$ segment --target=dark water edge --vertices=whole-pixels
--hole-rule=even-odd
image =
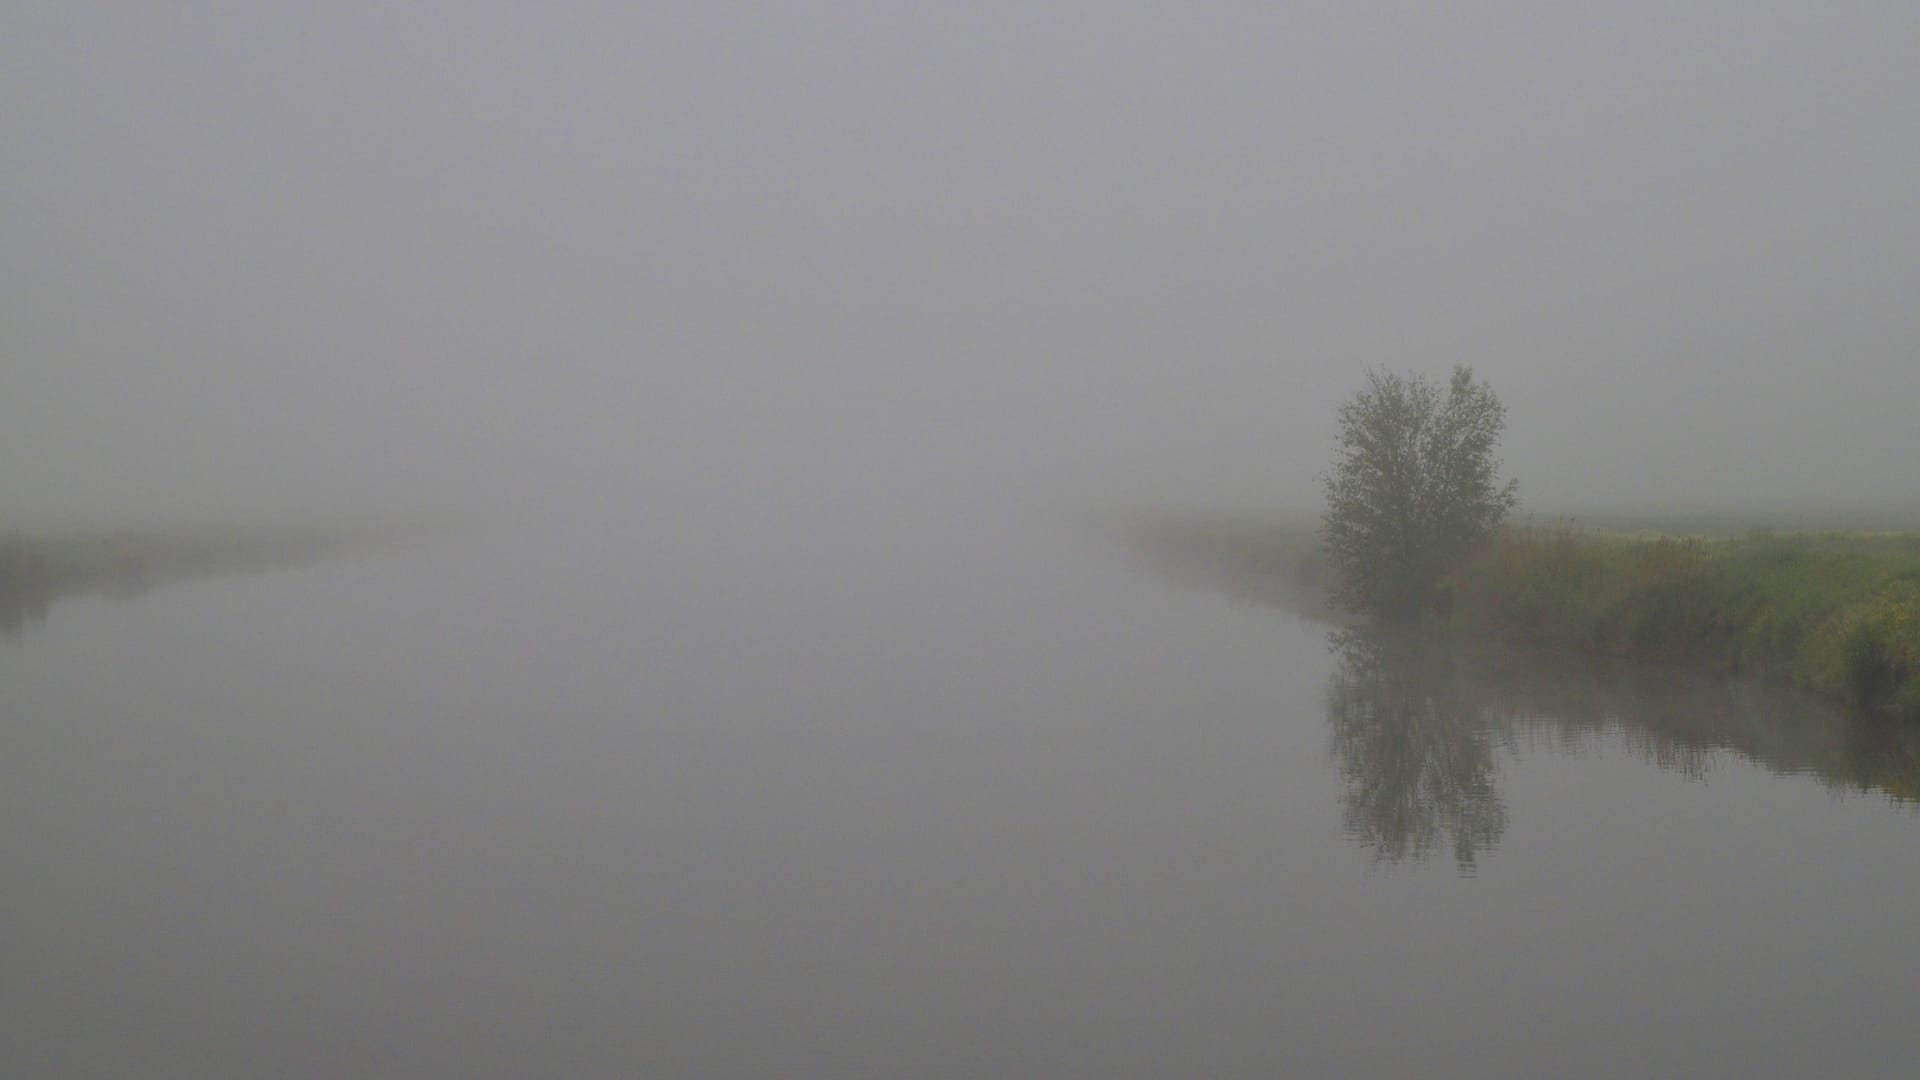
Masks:
[[[415,541],[447,529],[442,523],[385,521],[224,529],[0,536],[0,637],[13,637],[46,620],[57,602],[86,595],[136,596],[169,583],[223,575],[278,571]]]
[[[1681,666],[1348,628],[1328,632],[1338,663],[1327,688],[1327,718],[1332,756],[1341,773],[1343,817],[1348,836],[1386,863],[1421,862],[1446,850],[1467,874],[1500,842],[1509,818],[1500,778],[1504,759],[1530,749],[1575,755],[1614,743],[1645,764],[1703,781],[1728,757],[1782,775],[1809,776],[1835,792],[1879,793],[1899,805],[1920,799],[1920,730],[1892,718],[1847,709],[1767,683],[1715,676]]]

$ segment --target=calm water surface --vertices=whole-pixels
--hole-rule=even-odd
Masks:
[[[354,561],[170,585],[139,597],[67,598],[0,646],[0,1053],[14,1076],[589,1076],[630,1077],[1911,1076],[1919,1057],[1920,815],[1900,801],[1920,774],[1920,739],[1772,693],[1662,672],[1369,640],[1137,565],[1072,528],[973,519],[700,530],[671,524],[508,530]]]

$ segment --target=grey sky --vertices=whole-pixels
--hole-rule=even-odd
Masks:
[[[14,4],[0,14],[0,504],[21,515],[103,518],[579,497],[703,509],[768,501],[889,509],[943,496],[1299,503],[1328,454],[1332,407],[1368,363],[1436,372],[1471,362],[1510,403],[1509,464],[1534,503],[1563,508],[1920,498],[1920,5],[1905,4],[604,4]]]

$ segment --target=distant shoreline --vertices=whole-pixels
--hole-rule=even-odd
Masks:
[[[138,593],[174,580],[294,566],[418,537],[428,530],[418,523],[375,523],[291,525],[226,529],[0,534],[0,632],[12,634],[47,617],[53,605],[64,598],[97,593]]]

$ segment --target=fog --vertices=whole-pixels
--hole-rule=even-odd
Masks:
[[[85,4],[13,2],[0,17],[0,251],[0,502],[10,523],[151,521],[421,509],[663,508],[716,523],[743,506],[891,513],[931,505],[1312,504],[1332,433],[1332,408],[1372,365],[1437,373],[1471,363],[1510,405],[1506,458],[1531,507],[1560,511],[1920,503],[1920,305],[1919,9],[1907,4],[1346,5],[902,4]]]
[[[1646,559],[1574,563],[1575,545],[1515,542],[1489,558],[1601,652],[1603,629],[1661,659],[1690,632],[1741,663],[1817,659],[1860,716],[1777,683],[1345,632],[1287,605],[1326,593],[1300,522],[1166,513],[1119,545],[1089,510],[1316,509],[1342,402],[1376,368],[1438,376],[1467,363],[1509,407],[1503,453],[1526,513],[1887,517],[1920,527],[1920,4],[1072,4],[9,3],[0,4],[0,914],[0,1059],[9,1075],[874,1077],[1469,1076],[1770,1075],[1908,1076],[1920,1046],[1908,1013],[1920,877],[1920,728],[1865,708],[1907,693],[1920,601],[1905,540],[1726,543],[1738,572],[1706,579],[1704,545],[1648,544]],[[388,515],[511,527],[387,529]],[[1470,615],[1474,579],[1432,597]]]

